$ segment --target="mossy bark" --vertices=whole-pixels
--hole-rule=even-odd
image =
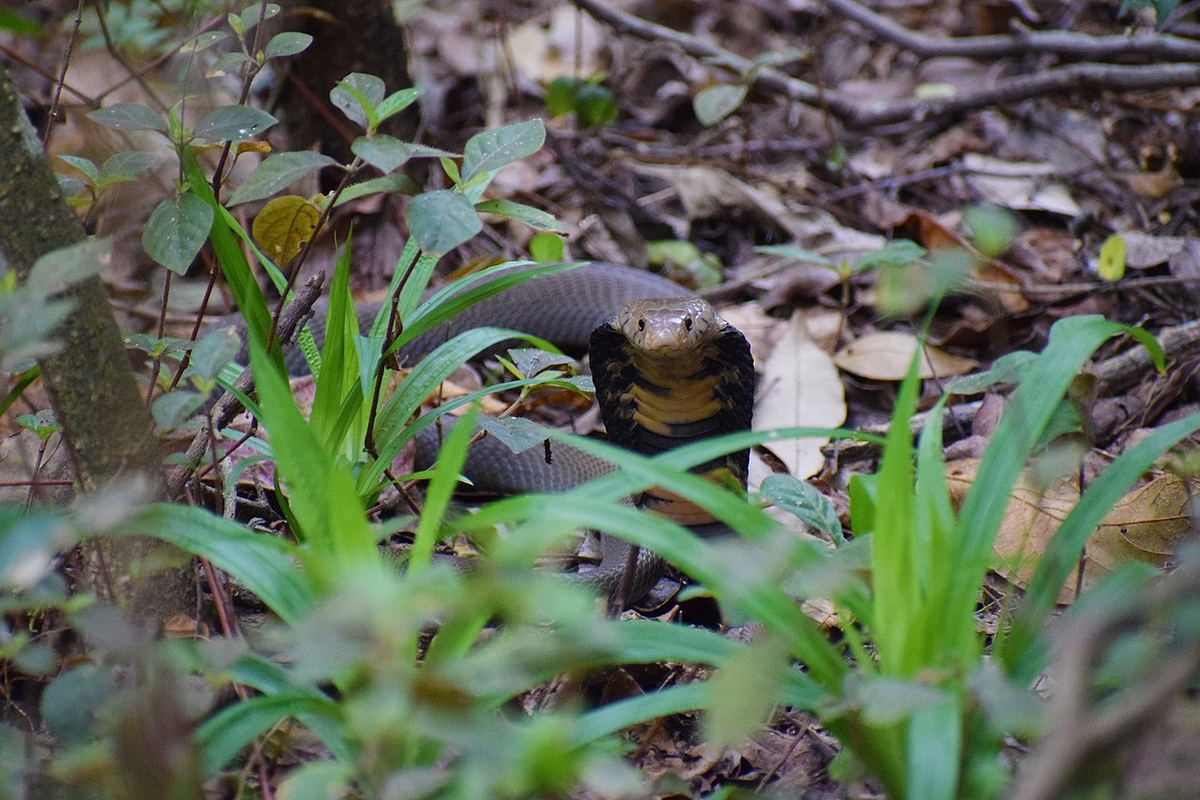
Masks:
[[[94,277],[75,283],[62,296],[74,304],[73,312],[55,329],[54,338],[62,345],[56,353],[40,360],[41,374],[70,453],[79,490],[89,492],[117,486],[137,486],[152,499],[164,498],[165,486],[162,467],[152,430],[151,419],[138,387],[100,279]],[[82,241],[86,234],[72,211],[65,203],[55,177],[4,68],[0,64],[0,263],[15,271],[20,281],[26,280],[35,261],[47,253]],[[131,608],[137,617],[160,621],[173,612],[191,608],[192,582],[186,570],[171,570],[132,580],[134,567],[146,558],[152,546],[147,540],[105,540],[98,548],[84,548],[85,574],[91,590]]]

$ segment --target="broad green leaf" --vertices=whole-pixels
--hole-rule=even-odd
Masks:
[[[350,119],[366,129],[378,121],[377,108],[385,96],[385,83],[375,75],[363,73],[350,73],[330,92],[330,101]]]
[[[506,165],[536,153],[542,146],[545,136],[544,124],[539,118],[481,132],[471,137],[465,148],[461,172],[463,184],[469,182],[477,176],[495,171]]]
[[[538,230],[566,234],[567,228],[556,220],[553,216],[539,209],[526,205],[503,199],[481,201],[475,205],[476,211],[490,213],[520,222]]]
[[[320,210],[307,199],[296,195],[287,195],[270,200],[255,218],[252,227],[252,234],[263,250],[276,264],[282,266],[291,261],[311,238],[320,217]]]
[[[296,55],[307,49],[313,41],[313,37],[309,34],[291,31],[286,31],[273,36],[264,50],[264,58],[268,59]]]
[[[104,185],[125,180],[131,180],[160,163],[164,158],[162,154],[146,152],[131,151],[117,153],[106,159],[100,171],[99,184]]]
[[[266,112],[250,106],[240,105],[226,105],[214,109],[204,116],[195,127],[193,134],[197,138],[212,142],[227,141],[243,141],[254,137],[276,124],[277,120]]]
[[[410,230],[424,252],[431,254],[443,254],[474,237],[482,228],[482,224],[472,204],[464,196],[450,190],[437,190],[419,195],[411,200],[406,211],[406,221]]]
[[[241,340],[234,328],[228,327],[215,330],[198,339],[192,347],[189,372],[207,381],[215,381],[222,368],[236,357],[241,347]]]
[[[147,253],[156,261],[177,274],[184,274],[195,258],[208,236],[213,223],[213,212],[210,206],[201,199],[191,194],[182,194],[178,198],[163,200],[153,211],[143,230],[142,243]]]
[[[265,198],[277,193],[295,182],[325,167],[336,165],[336,160],[322,154],[308,151],[273,154],[260,164],[241,186],[237,188],[229,198],[227,205],[232,206]]]
[[[353,142],[351,146],[352,152],[385,174],[392,172],[406,162],[411,156],[412,150],[411,146],[392,137],[382,134],[377,134],[369,137],[360,137]]]
[[[177,389],[156,397],[151,406],[151,414],[161,434],[174,429],[191,417],[200,407],[204,403],[206,396],[198,393],[181,389]]]
[[[255,60],[239,50],[220,54],[206,74],[210,78],[230,74],[236,74],[237,70],[242,67],[255,64]]]
[[[98,183],[100,178],[100,172],[94,163],[89,159],[82,157],[67,155],[59,155],[58,158],[84,174],[93,185]]]
[[[700,123],[707,127],[713,125],[733,113],[743,102],[747,94],[747,87],[743,84],[716,84],[704,88],[697,93],[693,100],[693,110]]]
[[[167,133],[168,129],[166,122],[160,115],[145,105],[134,103],[121,103],[87,113],[88,118],[100,124],[113,129],[130,131],[145,130]]]

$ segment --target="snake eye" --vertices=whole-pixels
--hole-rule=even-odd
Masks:
[[[688,316],[684,318],[684,323],[686,330],[691,331],[693,327],[692,317]]]
[[[645,318],[639,318],[638,323],[638,331],[645,331]]]

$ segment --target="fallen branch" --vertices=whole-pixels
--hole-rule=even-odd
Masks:
[[[850,98],[834,90],[827,90],[822,94],[816,86],[770,68],[755,70],[753,62],[710,42],[640,18],[608,6],[598,0],[574,0],[576,5],[594,17],[622,31],[650,41],[664,41],[675,45],[693,57],[712,60],[742,77],[753,75],[753,83],[794,101],[817,108],[825,108],[848,127],[857,129],[916,122],[961,114],[972,110],[1081,89],[1135,91],[1189,87],[1200,85],[1200,64],[1119,65],[1096,63],[1078,63],[1000,80],[976,91],[940,99],[907,99],[891,102],[872,103]]]
[[[913,31],[870,9],[855,0],[822,0],[829,9],[889,42],[896,44],[922,58],[943,57],[963,57],[977,59],[992,59],[1025,55],[1037,53],[1090,61],[1106,61],[1124,57],[1135,57],[1156,62],[1171,61],[1175,62],[1200,61],[1200,41],[1164,34],[1141,34],[1126,36],[1097,36],[1067,31],[1032,31],[1021,26],[1014,34],[950,38],[932,37]]]

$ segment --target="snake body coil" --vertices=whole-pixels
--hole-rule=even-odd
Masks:
[[[750,428],[755,370],[747,341],[733,326],[716,316],[709,304],[660,276],[614,264],[594,263],[520,283],[467,309],[446,324],[409,344],[400,354],[411,361],[464,330],[487,325],[515,329],[546,338],[571,352],[589,351],[600,408],[610,440],[639,453],[652,454],[705,437]],[[547,464],[539,448],[515,454],[492,436],[472,446],[463,470],[475,485],[497,493],[565,490],[611,470],[610,464],[566,446],[555,446],[553,464]],[[632,547],[617,537],[601,535],[601,563],[571,575],[611,596],[617,594]],[[637,502],[652,513],[662,514],[702,535],[721,528],[704,510],[660,488],[650,488]],[[748,450],[717,459],[692,470],[717,483],[745,488]],[[627,584],[627,602],[637,602],[657,581],[665,567],[659,555],[641,550]],[[417,467],[422,470],[435,461],[440,436],[433,426],[418,437]],[[311,325],[319,343],[324,337],[324,314],[319,312]],[[359,307],[360,320],[370,321],[379,307]]]

